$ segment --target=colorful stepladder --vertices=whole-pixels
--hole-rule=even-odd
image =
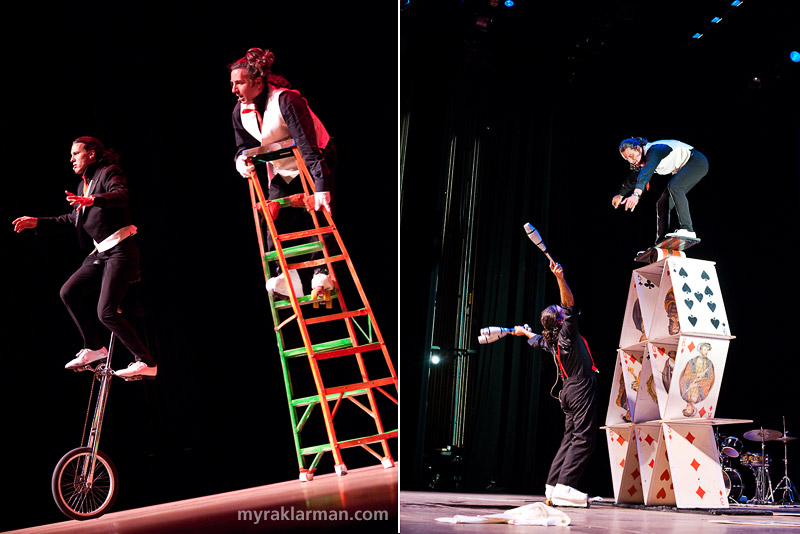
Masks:
[[[359,446],[372,455],[386,468],[395,467],[388,440],[398,437],[398,429],[385,430],[381,419],[379,405],[398,406],[398,380],[395,368],[355,269],[330,213],[308,209],[313,225],[313,229],[281,234],[277,233],[273,217],[279,209],[306,209],[314,195],[314,184],[295,141],[290,139],[243,152],[255,163],[294,157],[300,172],[304,194],[275,200],[267,200],[255,171],[248,179],[251,203],[265,278],[268,282],[271,277],[269,262],[276,261],[282,273],[326,265],[333,288],[317,294],[296,297],[291,276],[285,276],[289,297],[268,294],[284,379],[301,482],[311,481],[325,452],[331,451],[337,476],[348,474],[341,450]],[[321,410],[325,437],[310,424],[317,404]],[[337,425],[355,436],[339,439],[334,422],[337,413],[348,418]],[[352,310],[347,307],[343,292],[360,297],[360,306]],[[360,409],[351,414],[339,413],[343,399]],[[348,383],[330,386],[323,378],[346,378]],[[272,238],[274,250],[268,251],[263,223]],[[310,366],[313,387],[297,375],[306,374]],[[305,356],[309,366],[298,370],[292,363],[301,361]],[[323,253],[317,260],[307,258],[313,252]],[[309,388],[309,394],[296,393],[303,387]],[[286,348],[292,341],[303,346]],[[304,442],[317,438],[316,444],[308,445]],[[370,445],[380,444],[380,453]],[[367,417],[350,417],[363,412]],[[336,265],[343,265],[345,269],[334,270]],[[305,458],[313,455],[313,459],[309,464]],[[377,371],[381,378],[371,378]]]

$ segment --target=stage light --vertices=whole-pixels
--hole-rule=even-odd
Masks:
[[[796,51],[792,51],[789,56],[791,60],[791,61],[796,63],[800,62],[800,52]]]
[[[742,3],[741,0],[734,0],[731,4],[732,7],[736,7],[740,5]]]
[[[513,7],[515,4],[513,0],[505,0],[504,3],[505,6],[508,7]]]
[[[699,33],[699,32],[695,34],[691,37],[694,39],[699,39],[702,35],[703,34]]]
[[[715,17],[709,22],[713,23],[717,23],[722,19],[719,17]]]
[[[439,355],[432,355],[431,358],[431,363],[435,365],[441,362]]]

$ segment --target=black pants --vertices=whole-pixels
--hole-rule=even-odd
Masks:
[[[105,252],[96,252],[87,256],[80,267],[62,286],[60,296],[83,338],[85,348],[96,350],[104,346],[105,342],[99,335],[98,321],[116,335],[117,339],[125,345],[137,361],[141,361],[149,365],[155,365],[148,349],[142,341],[133,327],[118,310],[129,288],[130,283],[139,275],[139,251],[134,239],[129,237],[111,249]],[[90,299],[99,289],[99,297],[96,306]]]
[[[595,446],[597,433],[597,378],[592,374],[588,376],[576,375],[565,380],[560,396],[561,407],[565,417],[565,429],[561,443],[552,463],[547,479],[547,484],[551,485],[562,484],[576,488],[582,474],[589,461]]]
[[[679,228],[694,231],[686,193],[690,190],[707,174],[709,165],[706,157],[695,149],[692,155],[685,165],[671,178],[656,205],[657,215],[657,240],[661,239],[669,231],[671,210],[675,209],[678,220]]]
[[[281,208],[274,222],[278,234],[296,232],[313,228],[313,222],[310,214],[301,208]],[[298,175],[288,183],[280,175],[275,175],[270,182],[266,200],[276,200],[304,192],[302,185],[302,177]],[[317,272],[328,273],[326,266],[323,265],[314,269],[313,273],[308,268],[300,270],[299,274],[304,287],[304,294],[309,294],[312,275]],[[326,164],[334,176],[338,157],[334,144],[330,142],[328,147],[323,152]],[[271,236],[266,226],[262,221],[265,238],[266,252],[274,251],[274,244]],[[310,237],[284,242],[282,246],[293,246],[308,242],[317,241],[318,237]],[[331,184],[330,191],[331,197],[330,202],[331,216],[335,218],[335,187]],[[324,256],[320,250],[311,254],[306,258],[308,261],[320,259]],[[335,241],[330,234],[326,234],[323,239],[329,250]],[[317,215],[319,220],[324,221],[324,216],[320,211]],[[278,275],[281,268],[277,267],[275,272],[270,275]]]

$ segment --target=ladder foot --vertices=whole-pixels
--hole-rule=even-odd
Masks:
[[[383,465],[384,469],[392,468],[396,465],[391,457],[386,457],[381,460],[381,464]]]
[[[299,475],[299,480],[302,482],[308,482],[312,481],[314,476],[314,471],[302,470]]]
[[[339,465],[335,465],[335,471],[338,476],[342,476],[347,475],[347,469],[345,465],[346,464],[337,464]]]

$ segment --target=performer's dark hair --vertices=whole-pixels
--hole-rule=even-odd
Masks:
[[[74,140],[72,144],[83,144],[86,151],[95,151],[95,155],[97,162],[103,162],[109,164],[118,164],[120,159],[119,154],[113,149],[106,149],[103,144],[99,139],[89,136],[83,136]]]
[[[642,148],[650,142],[646,138],[640,137],[632,137],[623,140],[619,146],[619,152],[622,153],[627,149],[634,149],[637,147]],[[642,161],[638,165],[630,163],[630,168],[633,170],[642,168]],[[642,160],[644,160],[644,152],[642,155]]]
[[[562,326],[562,322],[559,321],[560,317],[559,308],[555,305],[550,305],[541,312],[540,320],[543,328],[542,336],[549,346],[555,350],[557,347],[558,339]]]
[[[246,52],[245,56],[228,65],[228,70],[232,71],[236,69],[244,69],[246,77],[252,80],[262,78],[265,83],[269,82],[268,76],[271,72],[271,66],[274,61],[274,55],[269,49],[265,50],[258,48],[251,48]]]

